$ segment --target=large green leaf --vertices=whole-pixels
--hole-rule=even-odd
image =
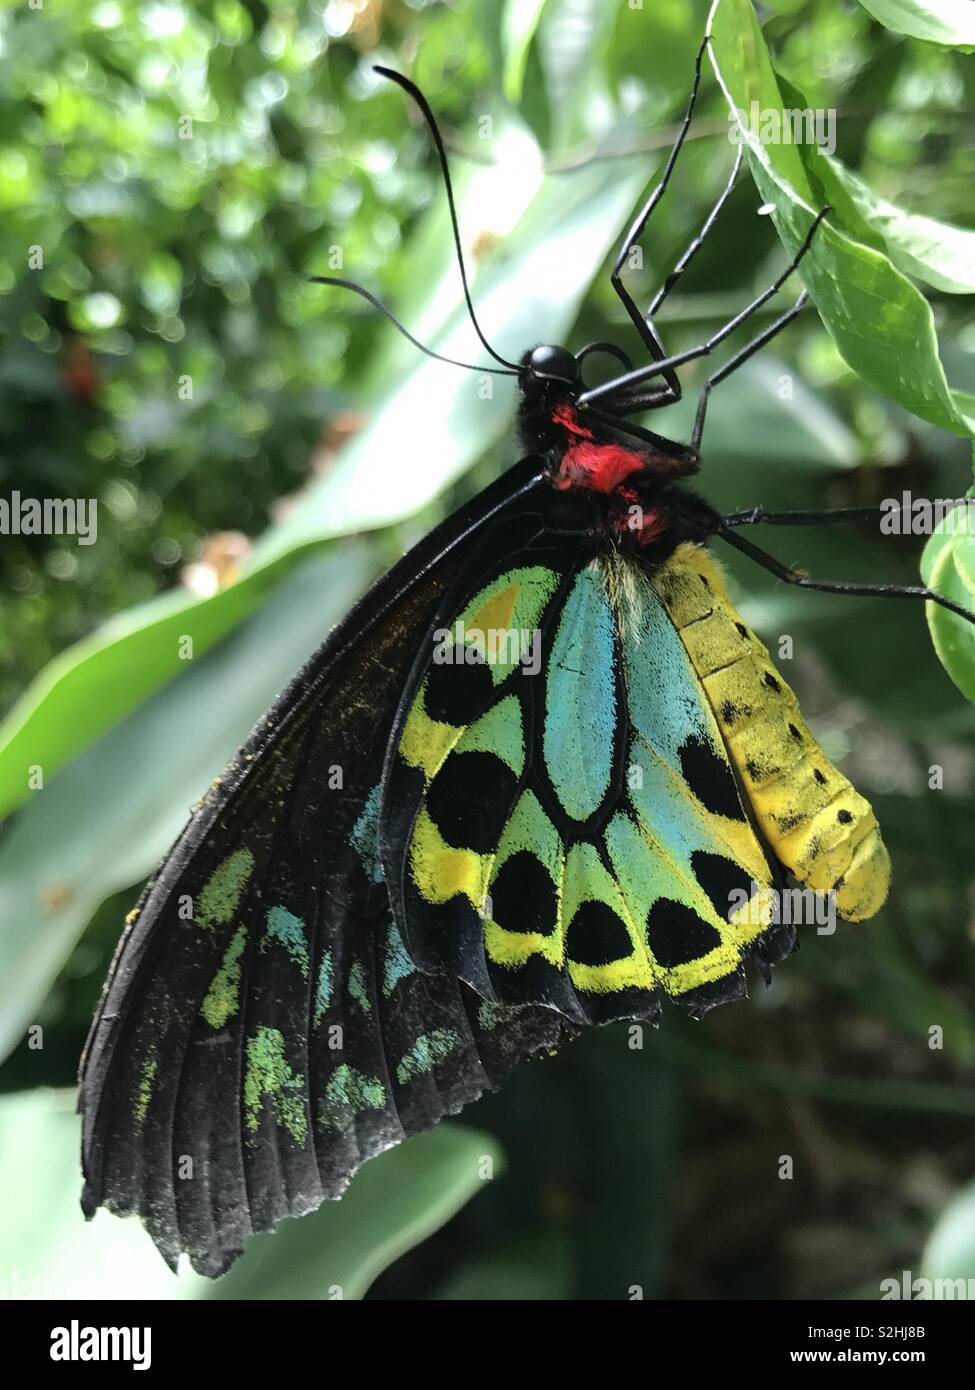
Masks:
[[[822,318],[844,359],[867,383],[918,416],[962,436],[974,432],[975,420],[966,414],[968,402],[955,396],[949,388],[940,359],[932,312],[926,300],[884,253],[855,239],[840,228],[834,217],[821,224],[800,273]],[[749,115],[754,102],[762,112],[783,112],[783,103],[769,55],[750,0],[715,0],[710,19],[712,64],[730,105],[737,111],[739,133],[745,144],[753,176],[786,246],[795,253],[803,242],[819,207],[799,147],[793,143],[765,143],[750,126]]]
[[[975,50],[975,8],[970,0],[860,0],[861,5],[876,19],[894,32],[935,43],[961,48],[965,51]]]
[[[88,1223],[80,1212],[79,1123],[71,1093],[40,1090],[0,1097],[0,1297],[62,1299],[359,1299],[382,1270],[445,1223],[502,1168],[503,1158],[494,1139],[477,1131],[449,1124],[411,1140],[366,1165],[339,1203],[330,1203],[298,1221],[286,1221],[275,1235],[253,1239],[231,1273],[212,1283],[185,1267],[174,1277],[137,1221],[100,1212]]]

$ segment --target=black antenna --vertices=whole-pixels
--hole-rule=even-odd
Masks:
[[[434,141],[440,164],[447,197],[457,257],[466,303],[475,332],[488,353],[505,367],[517,372],[517,365],[508,361],[499,355],[486,340],[477,320],[470,292],[466,271],[452,186],[444,144],[433,113],[424,95],[412,80],[393,70],[380,65],[374,65],[373,70],[380,75],[396,83],[411,96],[420,109],[428,125]]]
[[[451,365],[480,372],[503,375],[518,375],[516,370],[478,366],[444,356],[423,345],[381,301],[367,289],[355,282],[338,277],[310,276],[308,282],[342,287],[353,291],[365,299],[377,309],[419,350],[432,358]]]

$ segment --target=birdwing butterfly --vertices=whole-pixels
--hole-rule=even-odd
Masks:
[[[340,1195],[362,1162],[464,1107],[524,1058],[556,1049],[587,1025],[625,1018],[656,1022],[665,996],[696,1016],[745,992],[748,965],[764,975],[796,946],[795,928],[778,920],[774,900],[789,875],[855,922],[874,915],[888,891],[889,864],[871,808],[824,755],[763,645],[735,611],[707,542],[716,537],[804,588],[930,599],[973,621],[974,616],[929,590],[816,581],[783,565],[737,533],[751,522],[817,523],[855,518],[861,511],[720,515],[692,491],[710,391],[801,312],[806,294],[713,373],[703,387],[690,443],[681,445],[627,418],[680,398],[679,366],[707,354],[778,289],[810,248],[824,208],[791,264],[763,294],[701,346],[667,357],[651,318],[709,230],[738,173],[645,316],[626,291],[620,271],[668,182],[694,110],[706,41],[698,52],[691,98],[661,179],[629,230],[611,278],[651,360],[638,368],[615,343],[537,347],[508,363],[484,339],[471,303],[444,146],[426,98],[405,77],[380,68],[417,101],[431,129],[443,172],[467,308],[482,344],[518,386],[522,461],[418,544],[377,583],[313,655],[210,789],[128,919],[87,1045],[82,1071],[84,1208],[138,1213],[171,1266],[185,1250],[197,1271],[216,1277],[239,1255],[246,1237]],[[624,370],[600,386],[586,387],[582,368],[595,353],[612,355]],[[361,286],[322,276],[355,290],[393,317]]]

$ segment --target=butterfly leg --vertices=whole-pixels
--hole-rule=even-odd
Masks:
[[[639,399],[631,390],[654,376],[667,373],[691,360],[708,355],[727,337],[748,319],[777,292],[802,261],[809,249],[819,225],[830,210],[828,205],[821,209],[814,219],[799,250],[780,274],[766,289],[703,343],[667,358],[659,360],[592,388],[578,396],[576,405],[584,407],[602,397],[616,397],[613,403],[614,413],[625,413],[645,406],[645,399]],[[754,351],[768,339],[764,334],[743,351]],[[777,322],[766,331],[773,336],[786,324]],[[788,323],[788,315],[798,309],[794,307],[781,317]],[[623,411],[618,407],[621,400],[623,404]]]
[[[783,512],[772,512],[761,506],[757,506],[748,510],[723,516],[721,522],[723,529],[755,524],[791,525],[795,526],[873,520],[889,514],[885,509],[876,506],[836,508],[821,510],[798,510]]]
[[[720,527],[716,534],[733,547],[750,558],[784,582],[803,588],[823,592],[863,596],[870,596],[914,599],[936,603],[975,625],[975,613],[924,586],[915,586],[884,584],[865,584],[855,582],[816,580],[787,565],[742,536],[737,535],[731,530]]]
[[[642,340],[656,362],[667,362],[665,350],[653,325],[650,310],[644,315],[622,282],[621,273],[627,258],[645,230],[651,215],[666,189],[690,126],[699,92],[703,59],[709,40],[706,35],[697,51],[692,87],[683,119],[660,179],[636,216],[623,241],[611,274],[611,283]],[[681,398],[680,382],[670,365],[661,368],[659,374],[663,376],[665,384],[657,387],[652,394],[654,404],[673,403]]]
[[[774,320],[770,325],[735,354],[717,371],[705,381],[699,397],[690,443],[690,447],[695,453],[699,452],[711,390],[730,375],[775,337],[795,319],[808,302],[809,295],[804,289],[792,307]]]
[[[732,192],[743,162],[744,146],[739,145],[732,171],[724,189],[715,203],[701,228],[684,252],[657,292],[647,311],[646,318],[651,320],[679,280],[690,262],[699,250]]]

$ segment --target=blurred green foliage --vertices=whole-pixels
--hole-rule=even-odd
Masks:
[[[27,765],[51,760],[44,790],[9,820],[0,847],[0,1025],[13,1050],[2,1069],[1,1160],[10,1225],[0,1278],[118,1277],[148,1295],[205,1296],[197,1280],[171,1280],[136,1230],[115,1238],[75,1215],[74,1122],[37,1088],[68,1086],[125,909],[199,793],[279,686],[379,568],[515,456],[508,387],[482,410],[473,377],[421,360],[358,300],[305,284],[304,275],[339,269],[383,296],[427,342],[472,355],[429,138],[399,91],[372,74],[373,61],[411,71],[442,120],[458,182],[465,241],[488,334],[509,355],[540,337],[631,339],[604,272],[608,251],[674,135],[708,7],[595,0],[334,1],[296,4],[70,1],[0,10],[0,495],[97,497],[98,544],[79,548],[69,536],[1,538],[0,708],[8,710],[38,681],[10,726],[4,806],[25,799]],[[793,638],[784,667],[825,747],[875,802],[895,864],[895,895],[878,923],[808,940],[765,995],[692,1025],[675,1014],[637,1049],[626,1027],[596,1032],[553,1060],[527,1066],[464,1118],[493,1134],[508,1154],[507,1174],[375,1283],[373,1297],[876,1296],[880,1280],[905,1268],[928,1274],[967,1273],[975,1248],[971,1199],[951,1197],[975,1172],[974,903],[967,834],[975,792],[972,711],[941,669],[917,608],[794,594],[737,562],[730,566],[744,613],[770,644]],[[700,488],[722,507],[859,505],[902,493],[956,497],[971,484],[970,443],[962,437],[975,381],[971,292],[975,154],[966,132],[975,84],[962,33],[933,45],[885,28],[881,1],[777,0],[760,11],[782,94],[837,110],[837,163],[804,149],[757,152],[718,225],[659,322],[671,351],[699,342],[774,276],[820,197],[837,207],[808,279],[818,307],[713,398]],[[368,1172],[337,1213],[296,1223],[240,1270],[244,1295],[276,1296],[329,1294],[338,1250],[353,1294],[475,1192],[464,1174],[490,1141],[462,1130],[380,1160],[403,1205],[377,1206]],[[732,161],[726,100],[709,71],[692,135],[653,222],[635,286],[646,299],[706,216]],[[913,580],[921,541],[826,529],[760,538],[825,577]],[[715,57],[737,103],[758,82],[750,5],[721,0]],[[888,323],[855,299],[869,267],[901,298],[914,326],[884,362]],[[942,415],[910,412],[909,388],[938,376],[937,346],[954,396]],[[946,627],[938,645],[958,685],[972,672],[971,640]],[[688,402],[655,418],[653,427],[686,438],[701,369],[688,369]],[[193,634],[197,658],[176,679],[175,636]],[[844,331],[867,344],[856,375]],[[22,1040],[30,1023],[43,1026],[43,1049]]]

